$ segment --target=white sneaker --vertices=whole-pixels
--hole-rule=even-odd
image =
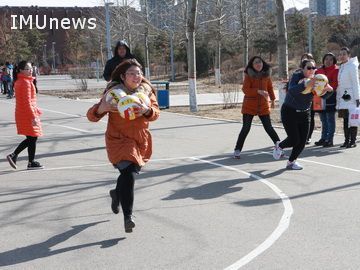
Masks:
[[[288,161],[287,164],[286,169],[293,170],[301,170],[304,168],[295,160],[292,162]]]
[[[234,159],[240,159],[240,155],[241,151],[239,150],[235,150],[233,156]]]
[[[280,141],[277,141],[274,148],[273,153],[273,158],[277,160],[278,160],[282,157],[284,156],[284,152],[282,148],[280,147],[279,146]]]

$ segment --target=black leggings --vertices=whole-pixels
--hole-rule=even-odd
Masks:
[[[134,200],[134,191],[135,173],[138,171],[136,166],[133,162],[130,165],[123,169],[119,170],[120,171],[120,175],[117,180],[116,190],[122,209],[125,218],[131,215],[132,215],[133,206]]]
[[[252,118],[253,120],[254,115],[244,114],[243,115],[243,125],[240,134],[239,134],[235,148],[235,150],[239,150],[241,151],[246,138],[251,128]],[[262,123],[265,130],[272,140],[274,144],[278,141],[280,141],[280,140],[276,132],[272,126],[271,122],[270,115],[264,115],[260,116],[259,114],[259,117]]]
[[[310,111],[302,112],[296,112],[296,110],[285,105],[283,105],[281,109],[281,116],[284,128],[287,134],[287,138],[280,143],[279,145],[282,149],[290,147],[293,147],[289,160],[291,162],[297,159],[300,154],[303,150],[305,146],[310,126]]]
[[[315,111],[311,110],[310,121],[310,126],[307,138],[307,140],[311,139],[314,129],[315,125]]]
[[[36,142],[38,137],[26,136],[26,139],[20,143],[16,149],[15,149],[14,153],[17,157],[25,148],[28,148],[28,158],[29,162],[33,162],[35,157],[36,147]]]

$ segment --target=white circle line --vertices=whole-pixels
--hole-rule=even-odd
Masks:
[[[275,230],[258,246],[246,255],[231,265],[225,268],[225,270],[232,270],[239,269],[254,259],[274,244],[287,229],[289,226],[291,217],[294,211],[290,200],[288,196],[275,185],[268,181],[258,176],[236,168],[229,166],[224,165],[214,162],[201,159],[195,157],[191,157],[191,159],[196,160],[207,163],[244,174],[250,177],[254,178],[258,180],[267,186],[274,191],[281,200],[284,207],[284,211],[282,216]]]

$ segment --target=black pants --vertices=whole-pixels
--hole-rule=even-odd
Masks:
[[[287,134],[287,138],[280,143],[279,145],[282,149],[286,148],[291,147],[293,148],[289,159],[291,162],[297,159],[300,154],[304,149],[308,134],[310,125],[310,110],[305,112],[297,112],[296,110],[285,105],[283,105],[281,109],[281,116],[284,127]]]
[[[235,148],[235,150],[239,150],[241,151],[246,138],[251,128],[252,118],[253,120],[254,115],[244,114],[243,115],[243,125],[239,135],[237,141]],[[261,115],[263,116],[259,116],[265,130],[272,140],[275,145],[276,141],[280,141],[280,140],[276,132],[272,126],[271,122],[270,115]]]
[[[347,117],[344,117],[343,126],[344,133],[345,137],[345,143],[348,144],[353,144],[357,141],[356,140],[358,129],[357,127],[348,127],[349,121],[348,114]]]
[[[38,137],[26,136],[26,139],[20,143],[14,152],[16,156],[20,154],[25,148],[28,148],[28,158],[29,162],[30,162],[34,161],[36,149],[36,142]]]
[[[118,198],[119,198],[122,209],[125,218],[131,215],[132,215],[133,206],[134,200],[134,190],[135,174],[138,170],[137,167],[138,166],[133,163],[130,164],[130,165],[123,169],[119,170],[120,171],[120,175],[117,180],[116,190]]]
[[[315,111],[311,110],[310,121],[310,126],[307,138],[307,140],[311,139],[314,129],[315,125]]]

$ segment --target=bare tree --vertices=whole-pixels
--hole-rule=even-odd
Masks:
[[[276,0],[277,18],[277,28],[278,46],[278,63],[279,67],[278,70],[279,78],[282,79],[288,79],[288,52],[287,37],[287,33],[284,8],[283,0]]]
[[[187,16],[187,35],[188,45],[187,49],[188,63],[188,69],[189,91],[189,95],[190,111],[194,112],[198,111],[197,101],[196,80],[196,63],[195,40],[195,33],[196,17],[198,0],[186,0]]]

